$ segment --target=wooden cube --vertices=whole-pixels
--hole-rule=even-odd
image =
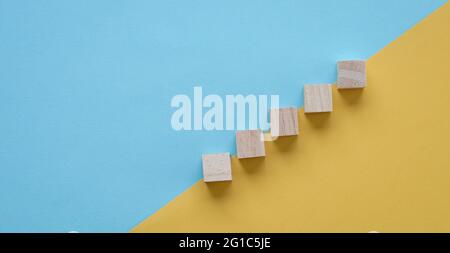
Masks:
[[[271,133],[272,137],[287,136],[291,136],[298,135],[299,131],[298,124],[298,112],[297,108],[282,108],[280,109],[272,109],[270,113],[270,119]]]
[[[237,155],[239,159],[257,157],[261,157],[265,156],[265,150],[263,134],[261,130],[244,130],[242,131],[237,131],[236,135]]]
[[[338,65],[338,71],[337,88],[340,89],[365,88],[366,84],[366,62],[361,60],[354,60],[352,61],[339,61],[337,65]]]
[[[332,93],[332,88],[330,84],[320,84],[316,85],[304,85],[304,109],[305,113],[311,113],[330,112],[333,110]]]
[[[202,156],[202,164],[203,170],[204,182],[228,181],[232,181],[231,166],[231,161],[229,153],[222,153],[220,154],[207,154]]]

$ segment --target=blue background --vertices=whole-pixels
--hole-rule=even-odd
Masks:
[[[229,131],[219,132],[176,132],[171,129],[170,118],[174,110],[170,105],[171,98],[178,93],[193,96],[193,86],[203,86],[203,94],[279,94],[281,106],[302,106],[301,92],[303,83],[335,82],[335,61],[342,59],[367,59],[446,1],[442,0],[397,0],[247,1],[108,1],[104,0],[42,1],[0,0],[0,232],[32,231],[66,232],[73,230],[84,232],[98,231],[125,232],[161,207],[201,178],[201,153],[234,151],[234,133]]]

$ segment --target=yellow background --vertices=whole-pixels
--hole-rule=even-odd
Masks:
[[[303,110],[299,111],[300,136],[281,138],[274,142],[266,142],[266,158],[240,160],[232,158],[233,182],[206,184],[200,181],[133,229],[132,232],[367,232],[373,230],[384,232],[450,232],[450,6],[448,3],[368,60],[368,86],[363,90],[333,90],[334,112],[327,114],[304,115]]]

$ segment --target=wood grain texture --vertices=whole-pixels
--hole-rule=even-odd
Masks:
[[[231,164],[230,153],[222,153],[220,154],[206,154],[202,156],[202,164],[203,168],[204,182],[228,181],[232,181]]]
[[[281,108],[279,109],[272,109],[270,113],[270,118],[271,134],[273,137],[286,136],[291,136],[298,135],[299,131],[298,124],[298,108]]]
[[[149,211],[150,216],[134,228],[131,232],[226,233],[236,232],[249,233],[279,232],[314,233],[365,233],[374,230],[384,233],[406,232],[411,233],[422,232],[441,233],[450,232],[450,159],[448,154],[450,149],[450,118],[448,114],[450,106],[450,33],[446,32],[450,23],[450,2],[377,53],[367,62],[368,80],[366,89],[340,90],[333,89],[333,113],[309,115],[299,112],[301,130],[297,138],[281,138],[273,142],[265,142],[268,159],[251,159],[245,161],[232,157],[233,183],[207,185],[202,182],[197,183],[155,213]]]
[[[261,157],[265,156],[265,149],[263,136],[261,130],[244,130],[242,131],[236,131],[236,135],[237,155],[239,159],[257,157]]]
[[[343,89],[364,88],[366,85],[366,61],[358,60],[352,60],[350,61],[339,61],[337,65],[338,70],[337,89]]]
[[[332,93],[331,84],[319,84],[315,85],[304,85],[304,107],[305,113],[313,113],[328,112],[332,112],[333,108]]]

